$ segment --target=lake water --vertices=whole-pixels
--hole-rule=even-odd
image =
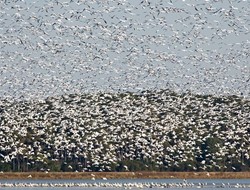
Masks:
[[[111,179],[105,180],[101,179],[95,180],[38,180],[28,179],[26,180],[0,180],[0,189],[8,190],[12,190],[16,189],[21,190],[27,189],[44,190],[48,190],[52,189],[61,190],[72,189],[70,190],[89,189],[93,189],[97,190],[102,189],[108,190],[119,189],[159,189],[166,188],[174,190],[182,188],[187,189],[195,189],[199,188],[208,190],[209,189],[250,189],[250,179],[189,179],[185,180],[179,179]]]

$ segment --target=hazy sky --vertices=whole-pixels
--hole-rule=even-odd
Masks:
[[[143,0],[137,1],[127,0],[112,1],[106,0],[94,1],[85,0],[51,1],[1,1],[0,6],[0,97],[14,97],[37,98],[59,94],[95,91],[134,91],[150,89],[170,88],[179,91],[191,90],[196,93],[250,95],[250,59],[249,54],[250,40],[250,1],[210,0],[201,1],[197,0],[176,1],[172,0]]]

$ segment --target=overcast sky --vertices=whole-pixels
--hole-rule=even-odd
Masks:
[[[189,90],[195,93],[210,94],[232,94],[249,96],[250,90],[250,59],[249,54],[250,40],[250,1],[210,0],[201,1],[197,0],[176,1],[172,0],[142,0],[138,1],[130,0],[108,1],[110,0],[91,1],[87,0],[49,1],[15,1],[2,0],[0,4],[0,97],[7,97],[41,98],[49,96],[67,93],[76,93],[98,91],[136,91],[154,89],[170,88],[177,91],[185,91]]]

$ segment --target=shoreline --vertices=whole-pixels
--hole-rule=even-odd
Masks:
[[[250,179],[250,172],[47,172],[49,173],[41,172],[4,172],[0,174],[0,179],[93,179],[91,178],[100,179],[155,179],[211,179]]]

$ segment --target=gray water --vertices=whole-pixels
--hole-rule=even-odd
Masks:
[[[95,180],[39,180],[27,179],[25,180],[0,180],[1,185],[0,189],[12,190],[16,189],[21,190],[28,189],[45,190],[53,189],[60,190],[69,189],[73,190],[84,189],[93,189],[97,190],[102,189],[108,190],[113,189],[159,189],[165,188],[170,189],[195,189],[199,188],[208,190],[209,189],[250,189],[250,179],[188,179],[185,181],[181,179],[111,179],[105,180],[101,179]],[[40,184],[36,187],[31,187],[31,186],[20,187],[20,184]],[[19,187],[4,187],[3,184],[15,184]],[[42,184],[50,184],[50,186],[56,185],[60,184],[56,187],[42,187],[41,188]],[[60,185],[65,185],[66,184],[75,184],[71,187],[60,187]],[[88,187],[77,187],[77,184],[88,184]],[[143,188],[134,184],[144,184]],[[169,186],[159,186],[158,188],[156,184],[162,185],[164,184]],[[109,187],[104,187],[103,184],[109,184]],[[123,186],[118,187],[114,184],[120,184]],[[191,186],[187,185],[183,187],[183,184],[192,184]],[[145,185],[147,184],[152,184],[151,187]],[[128,185],[132,185],[129,187]]]

